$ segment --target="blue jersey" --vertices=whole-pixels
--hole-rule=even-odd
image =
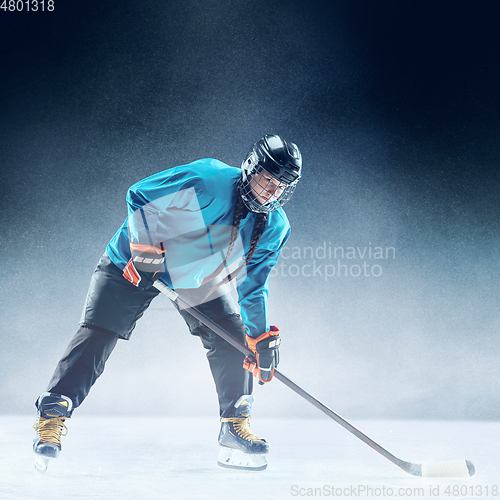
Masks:
[[[212,159],[201,159],[188,164],[169,169],[142,180],[132,186],[127,193],[128,217],[109,243],[106,250],[113,263],[123,270],[131,257],[130,243],[135,243],[165,248],[166,271],[160,279],[171,288],[197,289],[226,259],[226,274],[240,266],[249,250],[254,225],[257,214],[250,212],[241,220],[238,236],[228,257],[227,252],[231,233],[238,182],[241,178],[241,170]],[[290,225],[282,208],[269,213],[265,227],[250,261],[239,274],[237,280],[238,297],[242,318],[249,335],[255,338],[269,330],[267,315],[268,281],[269,274],[276,263],[280,252],[289,236]]]

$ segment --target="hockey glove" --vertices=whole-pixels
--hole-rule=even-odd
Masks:
[[[271,326],[269,331],[255,339],[247,335],[247,342],[248,346],[253,352],[255,356],[247,356],[244,361],[243,367],[249,371],[255,376],[258,375],[261,383],[269,382],[273,378],[274,370],[278,365],[279,361],[279,346],[281,342],[279,329],[275,326]]]
[[[135,286],[141,289],[147,289],[153,286],[154,281],[158,279],[165,270],[165,250],[157,247],[137,244],[131,244],[131,251],[132,257],[124,268],[123,275],[127,280]]]

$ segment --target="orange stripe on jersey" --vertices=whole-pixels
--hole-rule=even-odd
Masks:
[[[153,246],[138,244],[131,243],[130,246],[131,250],[134,251],[149,253],[153,253],[158,255],[162,255],[166,252],[165,251],[157,247]]]

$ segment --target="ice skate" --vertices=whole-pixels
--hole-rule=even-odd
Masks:
[[[250,470],[264,470],[267,466],[267,462],[264,454],[269,452],[269,444],[263,439],[256,436],[252,431],[249,424],[250,416],[250,410],[254,400],[253,396],[249,395],[245,395],[238,399],[230,416],[225,418],[221,418],[221,429],[219,435],[218,441],[221,447],[218,459],[218,465],[228,468]]]
[[[36,455],[35,467],[39,472],[44,473],[48,467],[49,459],[58,457],[61,450],[61,437],[67,434],[67,429],[65,422],[71,415],[73,404],[71,400],[65,396],[51,393],[44,393],[39,398],[37,402],[38,412],[38,417],[33,427],[35,431],[33,449]]]

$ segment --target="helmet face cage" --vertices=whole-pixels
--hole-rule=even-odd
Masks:
[[[297,185],[299,178],[291,183],[281,182],[263,167],[254,149],[250,153],[244,161],[242,165],[242,169],[243,173],[240,185],[240,194],[247,209],[252,212],[261,213],[266,213],[274,211],[283,206],[291,197]]]

